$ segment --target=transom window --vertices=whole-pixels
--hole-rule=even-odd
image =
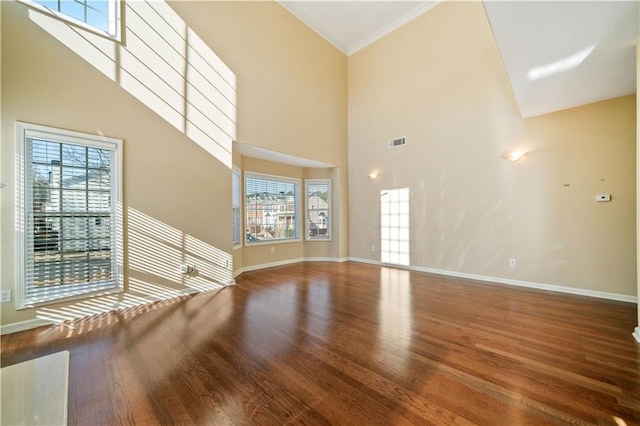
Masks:
[[[331,240],[330,216],[331,206],[331,179],[305,179],[306,222],[307,240]]]
[[[296,179],[252,173],[245,173],[245,221],[246,233],[245,240],[246,244],[292,240],[300,239],[299,227],[299,205],[300,181]]]
[[[21,0],[26,3],[34,3],[41,6],[59,16],[87,26],[92,29],[97,30],[115,38],[119,37],[118,27],[119,17],[119,0]]]
[[[120,274],[121,257],[120,184],[121,140],[22,123],[18,123],[18,156],[22,165],[17,168],[18,202],[16,207],[19,278],[16,292],[18,309],[100,291],[121,291],[122,286]]]

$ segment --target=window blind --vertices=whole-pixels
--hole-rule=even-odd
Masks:
[[[23,194],[20,201],[19,222],[23,224],[21,231],[23,244],[19,254],[22,267],[18,305],[22,307],[103,290],[119,289],[119,251],[121,235],[119,231],[117,206],[119,195],[118,183],[119,178],[117,145],[100,140],[82,139],[78,133],[52,129],[50,134],[42,130],[47,128],[33,125],[38,130],[26,129],[22,141],[23,175],[19,184]]]

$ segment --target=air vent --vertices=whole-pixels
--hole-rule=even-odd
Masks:
[[[404,137],[400,137],[402,138],[398,138],[389,140],[389,148],[393,148],[405,145],[406,143],[406,138]]]

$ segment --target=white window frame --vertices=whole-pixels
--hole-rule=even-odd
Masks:
[[[233,165],[232,170],[232,234],[233,248],[237,249],[242,247],[242,241],[244,237],[244,233],[242,231],[243,225],[242,210],[242,177],[240,169]]]
[[[101,28],[95,26],[83,21],[79,20],[60,11],[52,9],[33,0],[18,0],[18,1],[27,5],[30,7],[53,16],[57,18],[100,35],[105,36],[119,42],[121,41],[122,28],[121,7],[121,0],[108,0],[109,14],[109,30],[105,31]],[[72,0],[60,0],[63,1],[74,1]]]
[[[410,188],[396,188],[394,189],[385,189],[380,191],[380,210],[381,214],[380,231],[380,249],[381,263],[403,266],[410,266]]]
[[[306,241],[331,241],[332,237],[331,228],[332,228],[331,187],[331,179],[327,178],[323,179],[305,179],[305,203]],[[309,189],[310,185],[327,185],[327,213],[326,222],[324,225],[326,230],[326,234],[312,236],[311,233],[312,229],[311,216],[315,210],[325,210],[323,209],[313,208],[309,204],[309,199],[310,193]]]
[[[301,241],[300,201],[301,195],[301,180],[295,178],[272,175],[254,172],[245,171],[244,178],[244,225],[246,232],[251,228],[248,219],[249,210],[247,207],[247,192],[246,187],[248,178],[264,180],[276,182],[280,182],[294,185],[294,204],[295,226],[295,233],[294,237],[288,238],[279,238],[251,241],[247,241],[246,235],[243,239],[245,246],[254,246],[270,244],[275,244],[295,242]]]
[[[16,208],[15,213],[16,227],[16,309],[24,309],[43,305],[93,296],[118,293],[123,291],[122,255],[123,251],[122,214],[122,140],[98,135],[89,134],[16,121]],[[33,245],[29,248],[29,232],[30,224],[28,207],[31,203],[32,191],[27,187],[31,179],[26,175],[33,165],[27,163],[27,143],[30,138],[58,143],[105,149],[113,152],[110,159],[111,239],[111,248],[110,252],[112,276],[111,280],[83,283],[64,288],[60,287],[50,292],[44,291],[28,296],[29,284],[27,274],[29,257],[34,255]]]

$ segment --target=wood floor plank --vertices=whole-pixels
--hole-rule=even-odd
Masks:
[[[175,424],[217,425],[348,424],[522,425],[565,424],[640,424],[640,350],[630,333],[637,324],[635,304],[495,284],[351,262],[337,263],[313,262],[242,273],[235,286],[221,290],[180,297],[115,312],[81,318],[58,325],[2,336],[0,346],[2,367],[63,350],[70,350],[69,425]]]

